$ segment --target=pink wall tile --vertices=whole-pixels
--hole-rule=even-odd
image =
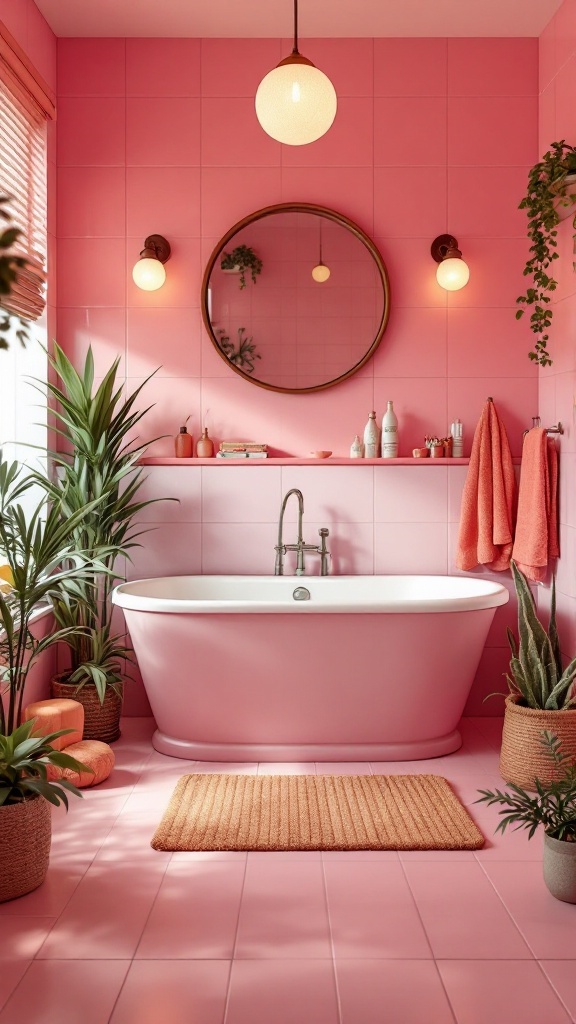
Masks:
[[[131,580],[169,575],[193,575],[202,572],[201,527],[198,523],[177,522],[156,522],[147,524],[146,528],[149,532],[144,539],[141,547],[133,550],[127,572],[127,578]],[[159,506],[157,515],[161,514]]]
[[[416,368],[419,376],[437,377],[440,367],[446,367],[446,308],[415,308],[395,306],[393,301],[389,321],[381,343],[372,361],[374,377],[387,377],[404,376],[407,363]]]
[[[574,109],[574,77],[576,65],[576,56],[572,55],[563,66],[561,66],[555,78],[556,96],[555,128],[554,139],[569,139],[573,136],[575,124]]]
[[[63,167],[59,168],[58,179],[57,225],[59,237],[124,237],[126,232],[126,194],[125,171],[124,167],[82,166]]]
[[[408,523],[403,521],[392,523],[374,523],[374,573],[391,574],[447,574],[447,529],[445,523],[424,522]]]
[[[212,38],[201,40],[201,93],[204,97],[231,96],[230,80],[234,82],[233,94],[237,97],[244,96],[253,98],[262,78],[277,65],[284,55],[280,40],[274,39],[243,39],[239,45],[237,40]],[[226,71],[223,75],[223,67]]]
[[[547,88],[556,73],[557,68],[556,61],[556,32],[557,20],[554,16],[548,23],[541,34],[538,41],[539,53],[538,72],[539,70],[539,88],[540,92]]]
[[[281,161],[281,146],[262,130],[254,115],[254,101],[252,97],[216,98],[202,99],[202,119],[201,150],[203,166],[268,167],[279,165]]]
[[[576,10],[572,0],[564,0],[557,10],[555,17],[555,59],[556,71],[561,70],[571,57],[576,49]]]
[[[68,98],[59,98],[57,126],[58,130],[58,166],[81,165],[108,165],[123,166],[125,162],[126,132],[124,100],[119,98]]]
[[[374,166],[400,166],[414,168],[446,165],[446,102],[444,98],[428,97],[400,97],[396,98],[376,98],[374,102]]]
[[[497,367],[499,376],[536,378],[535,365],[528,359],[528,352],[533,346],[533,338],[525,317],[520,321],[516,320],[513,310],[501,308],[462,308],[447,310],[448,374],[453,377],[482,375],[488,366]]]
[[[241,189],[238,185],[238,172],[232,167],[218,167],[202,168],[202,233],[218,239],[237,222],[254,211],[276,203],[280,201],[281,173],[280,166],[266,168],[259,168],[257,173],[249,173],[243,176]]]
[[[202,520],[201,499],[202,488],[200,467],[191,474],[185,468],[178,466],[148,466],[143,469],[143,481],[138,491],[138,501],[152,500],[153,504],[144,509],[139,516],[139,522],[188,523],[198,523]]]
[[[528,38],[452,38],[447,41],[448,59],[448,96],[535,96],[538,90],[537,57],[538,42],[534,39]]]
[[[233,475],[226,475],[220,465],[202,467],[202,522],[207,523],[278,523],[281,498],[281,467],[251,467],[243,471],[241,467],[237,467]],[[245,475],[246,471],[251,473],[248,487]]]
[[[448,102],[448,164],[467,166],[503,166],[517,164],[531,164],[535,161],[537,146],[537,96],[523,97],[451,97]]]
[[[373,98],[340,97],[338,104],[338,108],[335,120],[329,132],[315,142],[307,146],[287,147],[282,148],[282,166],[373,166]]]
[[[376,38],[374,42],[374,96],[446,96],[446,86],[447,39],[406,38]]]
[[[59,265],[58,288],[58,301],[60,306],[124,306],[126,301],[125,258],[125,238],[61,238],[59,244],[58,259]]]
[[[202,527],[202,574],[258,574],[271,575],[274,569],[275,557],[274,547],[277,542],[277,524],[267,523],[235,523],[224,526],[214,523],[205,523]]]
[[[142,308],[129,307],[126,313],[127,356],[127,374],[132,377],[144,377],[156,370],[156,377],[199,377],[201,373],[201,348],[200,343],[201,321],[200,310],[195,308],[159,306]],[[198,421],[195,426],[196,433],[199,426]],[[170,345],[165,343],[170,338]]]
[[[127,98],[126,103],[126,165],[151,166],[178,165],[194,166],[199,164],[200,120],[200,99],[183,97],[154,98]]]
[[[281,484],[283,495],[291,488],[297,488],[303,491],[305,502],[305,514],[307,520],[317,520],[327,527],[336,522],[350,522],[355,523],[372,522],[374,515],[374,470],[372,466],[355,466],[353,490],[349,485],[349,474],[347,468],[339,466],[329,469],[323,466],[316,468],[311,466],[289,467],[283,466]],[[285,522],[295,523],[297,516],[297,502],[291,501],[286,510]]]
[[[124,96],[126,85],[126,39],[91,39],[59,38],[58,43],[58,91],[60,97],[76,97],[97,96],[101,97]]]
[[[450,229],[456,236],[469,234],[481,237],[525,237],[525,214],[516,207],[525,193],[527,167],[448,167],[448,222]]]
[[[551,142],[556,138],[555,131],[556,97],[556,83],[554,79],[541,93],[539,99],[538,150],[539,156],[544,154],[547,150]]]
[[[374,217],[374,170],[370,167],[282,167],[280,202],[296,202],[303,201],[334,209],[353,220],[368,234],[373,235]]]
[[[302,43],[302,53],[329,77],[333,84],[338,97],[363,96],[373,96],[373,58],[374,40],[367,38],[354,38],[306,39]],[[288,41],[282,56],[287,56],[292,45]]]
[[[462,290],[447,293],[447,302],[449,307],[475,307],[479,309],[485,306],[508,306],[508,318],[515,322],[516,298],[525,291],[526,282],[523,271],[528,256],[529,243],[527,238],[486,238],[470,237],[459,233],[457,237],[459,246],[470,269],[470,278],[468,284]]]
[[[199,96],[201,92],[200,83],[200,62],[201,40],[192,38],[131,38],[126,40],[126,76],[125,87],[127,96],[158,97],[162,96],[179,97]]]
[[[374,169],[374,210],[375,234],[379,237],[403,238],[416,237],[429,237],[427,257],[432,265],[429,246],[436,235],[445,231],[446,215],[446,167],[408,168],[378,167]],[[418,203],[413,201],[418,194]]]
[[[442,465],[421,470],[418,466],[402,466],[376,467],[374,473],[374,522],[379,523],[446,523],[447,515],[448,477],[454,470]]]
[[[119,374],[126,372],[124,359],[126,332],[126,312],[124,308],[87,307],[61,307],[58,312],[57,340],[77,367],[83,364],[89,346],[91,346],[94,358],[95,372],[98,377],[103,377],[117,356],[121,356],[119,367]]]
[[[125,229],[128,235],[140,235],[143,241],[149,234],[160,233],[169,240],[178,237],[198,237],[200,233],[200,169],[196,167],[127,167],[126,174]]]
[[[25,48],[30,59],[51,89],[55,92],[57,79],[57,40],[46,20],[36,5],[28,0],[27,5],[27,40]]]
[[[425,237],[404,238],[392,237],[388,239],[382,236],[377,241],[389,274],[393,306],[406,307],[430,307],[445,308],[447,304],[447,292],[438,285],[436,278],[436,265],[430,253],[431,242],[435,235],[444,228],[436,220],[436,227]],[[385,216],[390,215],[391,205],[388,197],[388,204]]]

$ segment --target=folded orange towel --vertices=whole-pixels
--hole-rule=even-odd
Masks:
[[[527,432],[524,439],[520,479],[517,523],[513,551],[513,557],[519,568],[530,580],[539,581],[545,578],[549,561],[559,555],[557,518],[558,462],[555,442],[549,438],[543,428],[533,428]]]
[[[493,402],[490,398],[486,403],[475,431],[468,472],[463,491],[456,563],[458,568],[467,571],[482,563],[494,571],[503,571],[509,568],[512,551],[513,532],[516,496],[516,485],[510,449],[505,429],[498,415]]]

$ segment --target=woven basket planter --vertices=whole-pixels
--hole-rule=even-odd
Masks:
[[[108,743],[115,741],[120,737],[120,717],[122,706],[122,698],[108,686],[106,692],[104,702],[100,702],[95,686],[87,684],[78,690],[74,683],[66,682],[66,675],[62,674],[51,678],[51,696],[69,698],[77,701],[83,705],[85,714],[83,738],[99,740]]]
[[[50,805],[42,796],[35,796],[29,799],[0,807],[0,902],[17,898],[31,892],[43,883],[48,867],[51,842],[51,816]]]
[[[535,791],[534,780],[537,776],[545,784],[562,777],[562,773],[554,767],[541,742],[542,731],[547,730],[558,736],[562,743],[562,749],[576,760],[576,709],[558,711],[534,709],[517,704],[509,695],[505,702],[505,711],[500,762],[500,771],[503,779],[530,791]]]

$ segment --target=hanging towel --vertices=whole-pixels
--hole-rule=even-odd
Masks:
[[[542,581],[545,577],[549,561],[559,555],[557,517],[558,465],[557,452],[554,440],[550,439],[543,428],[533,428],[525,435],[523,447],[519,491],[517,523],[513,551],[513,557],[519,568],[531,581]]]
[[[488,399],[484,407],[474,435],[468,473],[463,490],[456,564],[458,568],[467,571],[480,564],[496,571],[503,571],[509,568],[512,549],[516,495],[516,485],[510,449],[505,429],[499,417],[492,400]]]

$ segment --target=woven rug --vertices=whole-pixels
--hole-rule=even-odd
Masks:
[[[262,851],[317,850],[471,850],[482,847],[484,838],[444,778],[431,775],[386,776],[378,775],[265,775],[191,774],[179,780],[163,818],[152,840],[153,848],[166,851],[216,851],[239,850]]]

